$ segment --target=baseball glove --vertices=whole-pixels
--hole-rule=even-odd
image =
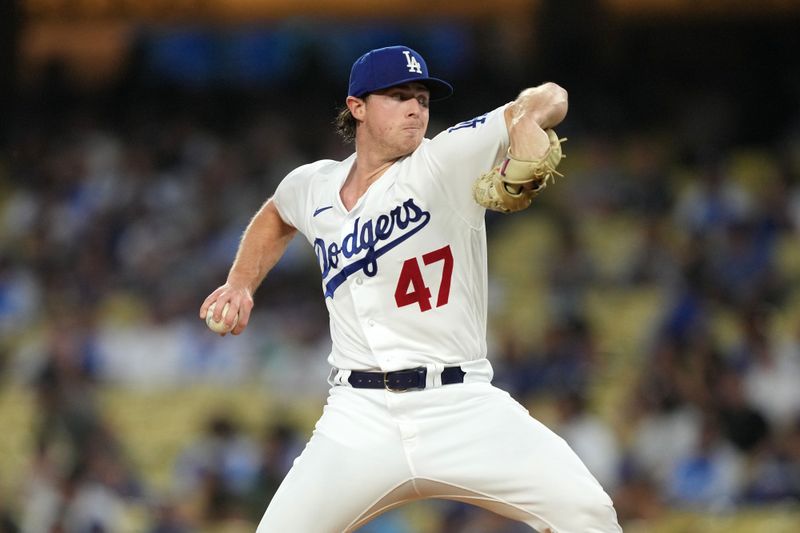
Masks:
[[[556,176],[564,176],[555,170],[564,156],[560,145],[567,139],[560,139],[553,129],[546,129],[550,144],[548,150],[540,160],[528,161],[515,159],[509,153],[501,164],[478,178],[473,185],[473,196],[476,202],[487,209],[508,213],[526,209],[541,190],[545,188],[548,182],[554,180]]]

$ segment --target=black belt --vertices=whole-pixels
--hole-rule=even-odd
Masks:
[[[383,373],[352,371],[348,379],[351,386],[355,388],[386,389],[395,392],[424,389],[426,385],[427,368],[423,367]],[[463,383],[465,372],[458,366],[444,368],[441,375],[442,385]]]

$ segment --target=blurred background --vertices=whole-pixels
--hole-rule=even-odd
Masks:
[[[527,211],[513,216],[488,215],[490,263],[489,348],[497,382],[570,443],[611,494],[626,532],[795,532],[800,522],[800,3],[796,0],[459,0],[3,0],[0,4],[0,532],[252,532],[279,482],[307,439],[325,400],[329,339],[318,269],[310,247],[298,238],[258,292],[252,324],[242,337],[214,337],[196,316],[202,299],[223,282],[245,224],[286,173],[301,163],[350,154],[332,130],[353,60],[371,48],[403,42],[423,53],[433,74],[454,82],[455,97],[433,105],[429,136],[511,100],[523,88],[554,80],[570,91],[570,114],[558,132],[568,138],[562,178]],[[362,528],[361,533],[513,533],[526,529],[477,509],[433,500],[405,506]]]

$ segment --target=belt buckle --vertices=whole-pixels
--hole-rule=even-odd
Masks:
[[[388,381],[388,377],[391,372],[386,372],[384,373],[383,374],[383,380],[384,388],[389,391],[398,393],[405,392],[409,389],[407,388],[396,388],[396,389],[391,387]]]
[[[391,392],[399,393],[406,392],[412,390],[421,390],[425,388],[425,377],[427,369],[423,367],[419,367],[412,370],[414,372],[419,376],[419,383],[421,383],[421,386],[413,387],[408,387],[392,388],[389,383],[388,379],[390,374],[395,372],[387,372],[383,373],[383,383],[385,389]]]

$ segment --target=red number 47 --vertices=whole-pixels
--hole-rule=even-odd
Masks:
[[[398,307],[402,307],[416,303],[419,305],[421,313],[431,309],[431,291],[425,284],[418,261],[415,257],[406,260],[402,266],[395,292],[395,299]],[[440,307],[448,303],[453,267],[453,256],[449,245],[425,254],[421,257],[424,265],[429,265],[443,260],[442,276],[437,297],[436,307]]]

